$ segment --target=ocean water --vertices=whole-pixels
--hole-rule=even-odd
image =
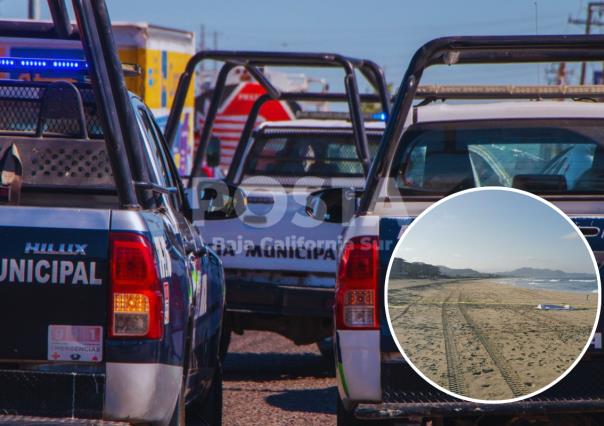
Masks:
[[[498,283],[512,285],[525,288],[534,289],[540,289],[558,291],[588,293],[597,293],[598,289],[597,282],[595,278],[591,280],[585,279],[543,279],[521,278],[500,278],[496,280]]]

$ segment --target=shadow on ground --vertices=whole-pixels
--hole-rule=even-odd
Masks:
[[[253,381],[282,380],[305,377],[310,378],[325,378],[334,377],[335,373],[333,363],[321,356],[310,353],[257,353],[237,352],[227,354],[224,366],[224,381],[247,380]]]
[[[287,411],[297,412],[314,413],[335,414],[336,408],[334,402],[336,400],[337,390],[336,385],[321,389],[315,389],[293,390],[284,392],[266,397],[266,402],[271,405]]]

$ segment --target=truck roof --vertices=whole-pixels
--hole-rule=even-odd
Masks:
[[[406,126],[414,122],[428,122],[471,120],[508,119],[551,118],[604,118],[604,103],[572,101],[500,101],[498,102],[480,102],[457,104],[431,104],[415,108],[416,112],[407,117]]]
[[[339,129],[352,130],[352,125],[350,121],[344,120],[309,119],[293,119],[295,120],[281,121],[269,121],[261,123],[257,128],[259,130],[284,128],[288,129],[295,128],[314,129],[318,130],[325,129]],[[369,130],[379,130],[383,131],[385,128],[385,123],[382,121],[365,121],[365,128]]]

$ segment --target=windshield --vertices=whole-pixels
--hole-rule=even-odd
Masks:
[[[430,194],[444,195],[472,187],[493,186],[513,187],[541,194],[583,194],[602,193],[604,189],[604,149],[601,144],[604,138],[604,129],[594,120],[511,120],[435,123],[423,124],[412,127],[406,133],[402,149],[393,164],[392,174],[401,194],[414,195]]]
[[[255,140],[244,169],[243,179],[254,177],[267,177],[267,184],[277,182],[282,185],[289,186],[295,185],[299,179],[313,177],[343,180],[342,184],[361,187],[364,183],[364,174],[362,164],[357,156],[353,135],[311,134],[313,135],[262,135]],[[373,133],[368,135],[371,156],[373,156],[377,150],[381,134]]]

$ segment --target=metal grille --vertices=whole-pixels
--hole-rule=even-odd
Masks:
[[[0,84],[0,132],[17,132],[27,134],[34,134],[36,130],[40,116],[42,99],[46,90],[45,84],[34,82],[5,81]],[[77,85],[82,97],[84,111],[88,133],[90,138],[102,138],[102,129],[96,106],[92,89],[88,86]],[[43,131],[49,134],[71,137],[79,132],[79,126],[76,118],[72,117],[46,119]],[[59,111],[61,107],[59,103],[56,107]]]
[[[42,184],[51,179],[55,180],[59,179],[64,182],[65,180],[90,182],[92,180],[104,180],[105,177],[111,178],[112,174],[108,157],[104,145],[95,145],[93,146],[78,146],[68,145],[62,148],[50,147],[32,151],[31,160],[31,167],[29,170],[29,176],[25,179],[29,183],[38,183]]]
[[[385,402],[438,402],[457,401],[456,399],[438,390],[430,385],[415,373],[408,364],[400,363],[395,364],[382,364],[383,397]],[[528,400],[562,399],[566,398],[579,399],[604,399],[604,359],[603,360],[582,361],[566,377],[553,387],[539,395]]]
[[[21,132],[35,132],[40,109],[40,104],[29,100],[18,101],[12,100],[0,99],[0,131]]]
[[[77,374],[41,372],[37,371],[9,370],[0,370],[0,411],[6,415],[22,415],[60,417],[101,418],[105,386],[105,376],[100,374]]]

